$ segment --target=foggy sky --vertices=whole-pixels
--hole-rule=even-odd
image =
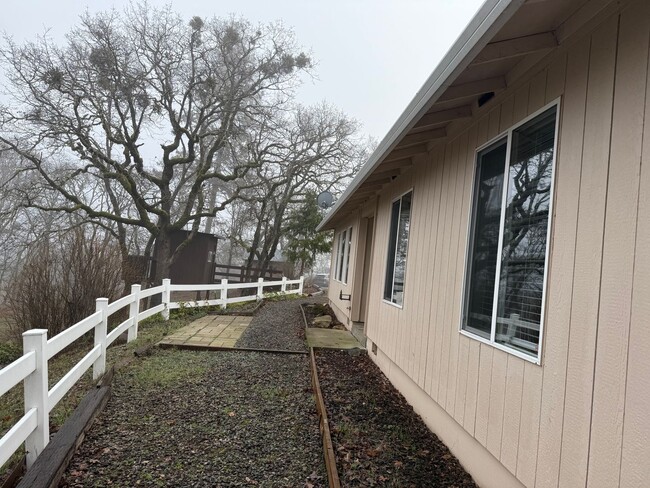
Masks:
[[[326,100],[363,123],[363,131],[379,140],[383,137],[469,21],[483,0],[273,0],[241,0],[234,2],[199,0],[171,1],[173,9],[188,19],[195,15],[204,17],[234,14],[256,22],[264,23],[280,20],[295,31],[298,43],[311,52],[317,63],[315,80],[307,80],[298,93],[298,101],[308,104]],[[129,0],[13,0],[4,2],[0,19],[0,30],[14,37],[16,41],[27,40],[48,30],[52,38],[63,41],[65,33],[78,21],[78,16],[87,9],[92,12],[114,8],[122,10]],[[162,0],[149,0],[152,5],[170,3]]]

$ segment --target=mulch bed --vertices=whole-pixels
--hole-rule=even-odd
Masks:
[[[244,352],[200,352],[159,350],[116,376],[113,386],[113,395],[105,411],[98,419],[73,459],[60,486],[67,487],[103,487],[110,486],[229,487],[252,486],[287,487],[323,487],[327,485],[317,418],[310,383],[308,357],[300,355],[281,355]]]
[[[447,448],[428,428],[403,397],[391,384],[367,355],[351,355],[343,351],[319,350],[316,357],[319,377],[329,419],[339,474],[343,486],[384,487],[475,487],[473,480]]]

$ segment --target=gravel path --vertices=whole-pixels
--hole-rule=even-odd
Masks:
[[[113,385],[113,395],[106,409],[93,426],[69,467],[61,484],[67,487],[123,487],[146,486],[192,487],[228,487],[251,486],[278,487],[322,487],[327,485],[317,418],[310,383],[308,356],[243,352],[202,352],[158,350],[154,355],[141,360],[115,377]]]
[[[353,356],[345,352],[330,350],[321,350],[316,353],[320,382],[328,414],[339,474],[343,487],[377,486],[407,488],[444,487],[468,488],[477,486],[447,448],[427,427],[402,396],[391,384],[366,354]]]
[[[305,340],[304,324],[300,307],[300,303],[311,303],[324,300],[322,297],[304,299],[297,299],[267,303],[259,310],[246,330],[239,339],[236,346],[241,347],[297,351],[308,351]]]

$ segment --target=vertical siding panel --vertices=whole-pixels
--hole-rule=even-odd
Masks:
[[[477,401],[479,385],[479,372],[480,350],[481,345],[478,341],[467,338],[468,346],[468,363],[466,387],[465,400],[465,408],[463,424],[466,431],[471,435],[475,437],[475,428],[477,413]]]
[[[418,186],[418,193],[422,193],[419,204],[420,210],[420,218],[416,225],[418,229],[417,256],[414,261],[416,270],[414,271],[418,274],[417,287],[413,291],[415,298],[414,322],[416,327],[412,337],[413,370],[410,376],[418,385],[423,368],[422,359],[420,355],[420,343],[425,325],[423,305],[425,299],[424,297],[429,269],[425,262],[429,253],[427,237],[431,210],[431,195],[433,191],[433,183],[431,179],[431,171],[434,154],[430,152],[422,162],[422,176],[415,182]]]
[[[460,327],[461,308],[463,305],[466,261],[469,218],[474,177],[476,138],[476,124],[468,132],[467,144],[468,148],[465,173],[465,180],[460,228],[459,250],[457,268],[459,284],[456,294],[455,308],[456,312],[455,327]],[[459,340],[459,370],[457,378],[455,409],[455,418],[461,425],[465,425],[465,419],[469,365],[469,339],[456,332]],[[472,388],[476,391],[476,376],[472,380]]]
[[[500,458],[503,421],[506,383],[506,371],[508,356],[504,351],[495,349],[493,355],[492,374],[490,392],[490,400],[488,420],[487,445],[488,450],[498,459]]]
[[[549,71],[545,70],[538,74],[531,80],[529,93],[528,110],[528,114],[531,114],[540,109],[546,104],[546,84],[548,72]]]
[[[459,363],[459,316],[460,298],[462,294],[463,273],[462,262],[464,258],[465,244],[463,227],[466,220],[466,209],[470,191],[467,183],[469,172],[469,156],[473,151],[468,144],[468,134],[464,133],[459,140],[460,151],[457,163],[459,168],[456,193],[454,228],[452,239],[452,254],[450,262],[456,266],[452,270],[453,285],[449,305],[449,322],[448,326],[450,335],[449,374],[449,379],[447,387],[447,403],[446,408],[451,416],[455,416],[456,391],[458,374],[461,367]]]
[[[410,378],[414,377],[416,365],[415,358],[415,339],[419,325],[418,318],[418,312],[419,306],[418,293],[421,286],[421,270],[419,266],[421,249],[423,240],[422,236],[423,230],[422,223],[426,209],[427,188],[425,175],[429,153],[413,157],[414,171],[414,184],[411,211],[411,224],[409,230],[409,241],[407,253],[405,284],[405,303],[408,295],[408,303],[402,314],[405,319],[402,323],[403,330],[402,349],[404,370]]]
[[[588,486],[595,487],[615,486],[619,481],[626,379],[628,338],[630,322],[639,180],[646,86],[648,37],[650,33],[650,8],[647,2],[637,3],[622,13],[620,21],[610,156],[610,167],[608,184],[599,317],[595,371],[588,479]]]
[[[524,374],[521,410],[521,416],[517,457],[517,477],[525,486],[530,487],[534,486],[535,481],[540,408],[540,404],[542,385],[542,377],[539,366],[528,362],[524,364]]]
[[[430,278],[430,285],[431,295],[428,311],[429,332],[427,344],[427,368],[425,380],[425,391],[435,400],[437,399],[432,390],[433,381],[437,373],[435,369],[436,363],[436,346],[439,340],[438,333],[438,324],[436,317],[438,299],[441,283],[441,271],[443,260],[444,224],[446,212],[446,181],[449,169],[450,147],[447,145],[441,152],[438,164],[437,179],[439,183],[438,188],[439,195],[438,200],[434,262],[433,272]]]
[[[440,233],[442,245],[439,249],[441,256],[441,264],[436,282],[436,300],[432,319],[435,323],[436,339],[436,345],[434,351],[434,365],[431,380],[431,392],[434,399],[440,404],[439,385],[442,380],[442,364],[441,359],[446,343],[446,330],[447,326],[445,322],[444,313],[448,287],[447,283],[449,267],[448,257],[450,244],[450,228],[453,215],[453,205],[454,183],[458,168],[454,161],[458,151],[458,143],[448,144],[445,160],[445,173],[443,181],[443,192],[442,196],[444,212],[444,224]]]
[[[369,308],[375,317],[373,321],[377,326],[377,335],[375,341],[383,351],[387,351],[388,346],[387,341],[387,322],[385,312],[386,305],[382,303],[383,290],[385,275],[385,267],[387,252],[387,246],[388,222],[390,209],[388,205],[389,200],[388,196],[379,197],[376,227],[375,254],[375,262],[373,266],[373,274],[376,273],[376,292],[375,297],[379,306]]]
[[[547,75],[546,86],[545,103],[550,103],[562,95],[565,89],[567,57],[567,53],[562,53],[549,67]]]
[[[456,380],[454,411],[453,416],[459,425],[464,425],[464,416],[466,408],[466,396],[468,369],[469,339],[461,334],[458,334],[458,370]]]
[[[490,401],[490,395],[492,372],[494,347],[486,344],[480,343],[480,352],[478,376],[478,388],[476,406],[476,415],[474,435],[477,441],[487,447],[488,420]]]
[[[521,423],[524,427],[519,429],[519,436],[516,475],[526,486],[534,486],[537,458],[537,448],[539,433],[539,424],[542,388],[542,367],[527,362],[524,367],[524,377],[521,398]],[[547,71],[545,70],[536,75],[531,81],[528,99],[528,115],[540,109],[545,103]]]
[[[524,369],[524,362],[520,359],[510,355],[507,362],[506,384],[505,401],[503,413],[503,429],[502,434],[500,460],[509,471],[516,475],[517,465],[518,442],[520,427],[523,385]],[[523,428],[529,428],[528,424]]]
[[[447,389],[450,374],[449,365],[449,359],[452,345],[451,338],[454,327],[451,320],[451,310],[450,305],[453,301],[454,295],[455,266],[454,266],[458,248],[457,241],[457,233],[459,213],[459,203],[458,196],[463,187],[459,187],[459,182],[464,174],[464,166],[459,161],[464,160],[466,147],[461,147],[460,138],[453,142],[452,162],[454,169],[448,183],[450,188],[449,201],[450,206],[449,217],[449,222],[446,229],[448,246],[445,256],[447,267],[446,279],[444,285],[445,291],[441,311],[441,317],[443,344],[441,352],[440,381],[438,387],[438,402],[443,409],[447,409]]]
[[[592,40],[589,71],[579,206],[572,308],[568,360],[559,486],[570,488],[585,486],[586,482],[591,415],[596,333],[598,321],[599,289],[602,255],[602,240],[604,229],[605,194],[609,157],[609,141],[610,137],[618,18],[612,18],[593,33]]]
[[[555,171],[555,195],[551,254],[548,283],[548,295],[544,330],[543,363],[544,368],[536,482],[537,488],[555,488],[558,482],[564,406],[565,388],[573,280],[573,269],[575,252],[584,124],[590,44],[590,40],[586,39],[573,47],[568,54],[566,73],[566,88],[561,107],[561,123]],[[555,98],[557,94],[548,90],[547,99]],[[552,77],[549,72],[549,88]]]
[[[431,179],[434,153],[428,153],[423,163],[422,177],[416,181],[418,188],[418,193],[422,193],[419,205],[420,209],[420,218],[417,224],[418,231],[417,248],[417,253],[414,260],[417,276],[417,285],[413,291],[415,296],[414,321],[416,328],[411,338],[412,342],[414,368],[411,375],[412,379],[418,384],[423,367],[419,344],[422,339],[423,330],[425,326],[425,320],[423,314],[423,306],[426,289],[427,275],[427,268],[424,264],[428,253],[429,253],[427,236],[430,223],[431,201],[431,196],[433,192],[433,183]]]
[[[426,298],[422,304],[424,325],[423,338],[420,344],[420,355],[424,368],[417,383],[428,393],[428,381],[432,364],[429,346],[434,337],[433,332],[433,325],[431,321],[431,304],[434,294],[433,285],[433,278],[436,270],[435,265],[436,263],[440,208],[441,201],[442,175],[444,156],[445,151],[444,147],[437,148],[433,159],[432,176],[431,215],[427,224],[428,229],[426,241],[428,245],[425,268],[426,272],[425,293]]]
[[[468,368],[468,379],[467,394],[469,398],[468,409],[465,414],[468,432],[472,432],[477,440],[485,445],[487,438],[487,419],[489,404],[489,393],[491,374],[492,347],[471,340]],[[477,128],[477,137],[476,148],[488,141],[489,114],[478,121]],[[473,173],[472,178],[476,178]]]
[[[407,254],[405,276],[404,281],[403,304],[404,308],[400,309],[396,307],[392,307],[395,318],[394,325],[394,336],[395,352],[393,357],[400,368],[404,370],[408,367],[406,363],[406,355],[407,351],[405,346],[408,342],[409,335],[411,331],[411,324],[408,318],[408,312],[415,305],[411,302],[413,297],[409,295],[410,291],[407,287],[409,283],[409,266],[408,253],[409,251],[407,247]],[[398,183],[395,188],[394,198],[398,197],[413,187],[413,183],[415,179],[416,168],[412,166],[409,171],[397,179]],[[412,244],[409,233],[408,247]],[[411,209],[411,218],[413,215],[413,206]]]
[[[644,125],[642,163],[640,179],[640,190],[637,220],[637,228],[633,291],[629,343],[626,396],[621,465],[620,486],[632,488],[646,488],[650,479],[650,441],[650,423],[648,419],[648,405],[650,405],[650,374],[648,374],[648,359],[650,355],[650,328],[647,321],[650,316],[650,256],[647,245],[650,241],[650,78],[646,90],[645,118]]]

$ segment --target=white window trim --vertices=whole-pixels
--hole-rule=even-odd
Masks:
[[[476,148],[474,158],[474,168],[476,168],[479,152],[507,137],[506,164],[509,164],[513,131],[555,106],[556,113],[551,184],[550,192],[549,215],[545,255],[545,265],[543,281],[538,350],[536,357],[495,341],[496,327],[496,315],[493,310],[490,338],[485,338],[479,335],[463,329],[463,321],[466,307],[468,278],[467,273],[471,250],[470,245],[472,238],[474,203],[476,187],[476,175],[473,179],[466,237],[466,243],[465,262],[463,272],[463,296],[461,302],[460,317],[458,328],[460,334],[501,350],[527,361],[541,366],[543,353],[544,328],[546,317],[546,303],[547,299],[550,246],[552,239],[552,231],[553,211],[555,195],[555,184],[558,153],[557,153],[559,134],[561,103],[561,96],[554,100],[515,124],[505,131]],[[498,255],[495,285],[495,296],[498,297],[503,239],[503,234],[502,230],[505,218],[505,208],[502,204],[500,220],[500,230],[497,255]],[[506,193],[508,172],[504,171],[505,186],[502,198],[506,199]]]
[[[336,265],[332,279],[337,282],[346,285],[348,284],[349,272],[349,255],[351,251],[352,243],[352,226],[348,227],[349,228],[344,229],[337,234]],[[340,266],[341,264],[345,266],[346,264],[346,259],[348,259],[346,268],[341,269]],[[342,240],[344,232],[346,234],[346,238],[343,242]],[[339,268],[341,270],[341,274],[339,276]]]
[[[406,252],[407,254],[406,266],[404,272],[404,288],[402,304],[398,304],[384,297],[384,291],[382,291],[382,301],[387,304],[403,310],[406,299],[405,288],[406,290],[406,275],[409,261],[408,258],[408,252],[410,244],[410,228],[409,233]],[[411,216],[413,208],[413,197],[414,189],[412,186],[411,188],[392,199],[390,204],[391,212],[391,219],[392,217],[392,205],[398,200],[409,193],[412,193],[411,200],[411,209],[409,215],[409,221],[411,221]],[[399,226],[401,218],[401,201],[400,202],[400,209],[398,213],[397,229],[399,233]],[[385,291],[386,273],[388,263],[386,263],[386,267],[384,273],[384,289]],[[391,289],[391,296],[393,295],[394,287],[394,268],[393,271],[393,283]],[[397,245],[397,240],[396,242],[394,260],[396,263]],[[389,240],[387,244],[389,245],[391,236],[389,234],[388,238]],[[390,230],[390,219],[389,221],[389,232]],[[392,266],[395,267],[395,264]]]

